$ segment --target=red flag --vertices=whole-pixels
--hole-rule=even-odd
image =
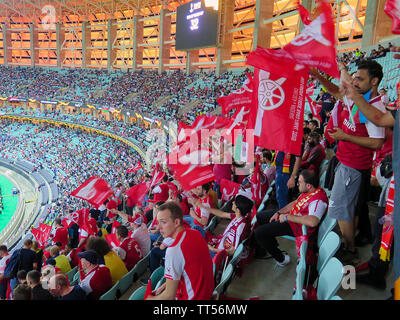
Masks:
[[[120,242],[117,238],[116,234],[114,233],[109,234],[105,235],[105,238],[111,247],[112,248],[114,248],[119,247],[120,243]]]
[[[39,229],[31,228],[32,233],[34,236],[40,247],[44,247],[47,241],[49,240],[52,227],[50,225],[42,224],[44,223],[39,223]]]
[[[306,98],[308,102],[312,113],[314,117],[318,119],[321,124],[322,120],[320,116],[318,111],[316,102],[312,100],[312,98],[308,95],[306,93]]]
[[[113,189],[111,188],[105,180],[94,176],[85,181],[85,182],[70,194],[75,197],[85,200],[93,206],[97,208],[109,197],[114,193]]]
[[[335,28],[330,5],[323,0],[319,2],[319,7],[320,15],[309,24],[305,26],[304,30],[283,47],[283,50],[289,53],[297,63],[301,64],[308,67],[315,67],[338,79],[340,78],[336,57],[336,47]]]
[[[121,225],[121,223],[116,220],[114,220],[112,226],[111,233],[116,234],[116,231],[117,227]]]
[[[75,211],[76,212],[69,213],[66,215],[62,221],[63,226],[68,229],[69,228],[74,224],[78,224],[79,218],[79,213]]]
[[[202,149],[191,151],[187,154],[182,152],[180,154],[178,150],[174,150],[170,156],[172,158],[176,159],[173,164],[170,161],[170,167],[173,173],[175,178],[179,183],[183,191],[189,191],[197,186],[202,185],[211,181],[215,179],[213,172],[213,166],[209,164],[209,160],[212,153],[208,150]]]
[[[148,283],[146,287],[145,295],[144,296],[143,300],[146,300],[148,296],[152,295],[152,291],[151,278],[149,278]]]
[[[128,169],[127,172],[128,173],[135,173],[139,170],[144,168],[142,166],[139,160],[138,163],[134,166],[133,167]]]
[[[220,182],[220,190],[222,195],[221,199],[224,201],[228,201],[234,197],[238,192],[240,187],[240,184],[234,182],[226,179],[224,178],[222,178]]]
[[[395,34],[400,34],[400,1],[396,0],[387,0],[384,7],[384,10],[387,15],[392,18],[393,22],[392,27],[392,33]]]
[[[310,97],[314,94],[315,82],[312,82],[311,84],[306,87],[306,95],[310,96]]]
[[[256,209],[261,204],[262,200],[262,194],[261,176],[259,159],[259,155],[257,155],[256,160],[256,164],[253,175],[252,175],[250,179],[252,196],[255,203]]]
[[[312,22],[311,21],[309,17],[309,13],[306,8],[299,3],[298,5],[298,9],[300,16],[301,19],[304,25],[308,25]]]
[[[166,173],[162,171],[158,168],[156,168],[153,172],[152,180],[150,182],[150,188],[151,188],[161,182],[164,177],[165,177]]]
[[[247,79],[243,84],[241,88],[231,93],[227,96],[222,96],[216,101],[221,105],[222,109],[222,114],[224,115],[228,113],[232,109],[234,109],[248,105],[250,105],[252,100],[253,84],[253,80],[251,75],[247,72]]]
[[[268,64],[263,67],[269,71],[260,70],[255,67],[254,78],[254,95],[252,108],[247,125],[247,129],[254,129],[254,145],[274,150],[279,150],[298,155],[301,153],[301,148],[303,133],[302,127],[304,115],[305,91],[306,83],[308,75],[305,69],[299,71],[291,70],[291,77],[285,77],[280,73],[287,74],[286,65],[281,63],[279,67],[273,63]]]
[[[132,187],[125,192],[128,197],[133,201],[135,207],[136,206],[141,206],[146,195],[150,188],[150,184],[149,182],[145,182],[136,185]]]

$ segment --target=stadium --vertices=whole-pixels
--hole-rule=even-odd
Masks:
[[[249,300],[400,300],[400,233],[399,193],[395,189],[395,180],[399,178],[400,130],[398,110],[400,89],[400,6],[396,0],[104,0],[0,0],[0,300],[204,300],[245,302]]]

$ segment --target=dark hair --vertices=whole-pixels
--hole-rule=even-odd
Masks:
[[[60,217],[58,217],[54,220],[55,222],[55,224],[60,225],[61,225],[62,221]]]
[[[159,201],[154,204],[156,205],[154,206],[159,207],[165,203],[165,201]]]
[[[203,184],[202,187],[203,190],[206,191],[207,194],[208,192],[209,191],[211,187],[211,183],[205,183],[207,184]]]
[[[169,210],[170,211],[172,220],[180,219],[182,225],[183,220],[183,213],[180,205],[173,201],[167,201],[159,207],[159,211]]]
[[[303,122],[307,123],[308,126],[309,122],[308,120],[307,120],[303,120]]]
[[[303,129],[303,134],[305,135],[306,134],[310,134],[311,130],[310,128],[306,127],[304,128]]]
[[[33,244],[31,243],[33,243],[31,239],[26,239],[24,242],[24,246],[29,246]]]
[[[13,299],[16,300],[31,300],[31,288],[26,284],[19,284],[14,288],[13,293]]]
[[[266,151],[263,151],[262,156],[263,154],[263,158],[265,158],[270,161],[272,161],[272,152],[268,150],[264,150]]]
[[[309,122],[313,124],[317,127],[319,126],[319,124],[317,120],[313,119],[309,121]]]
[[[34,284],[38,284],[40,282],[41,276],[41,272],[40,272],[36,270],[32,270],[28,272],[26,276],[27,279]]]
[[[383,77],[383,69],[381,65],[377,62],[374,60],[360,60],[357,65],[359,71],[361,69],[366,69],[370,77],[373,78],[377,77],[378,79],[378,84],[380,83]]]
[[[8,251],[8,249],[6,245],[1,245],[0,247],[0,251],[4,251],[4,252]]]
[[[86,246],[86,250],[92,250],[96,252],[100,257],[102,257],[111,251],[110,245],[108,243],[104,238],[92,236],[88,238]]]
[[[162,180],[164,182],[168,182],[169,178],[168,179],[168,175],[165,175]]]
[[[234,200],[236,207],[239,209],[241,216],[244,216],[248,214],[252,210],[253,206],[253,201],[242,195],[237,195]]]
[[[303,176],[304,180],[306,184],[311,184],[313,187],[318,188],[319,186],[319,176],[312,171],[307,169],[303,169],[299,174],[299,175]]]
[[[316,139],[319,141],[320,139],[320,134],[318,132],[314,131],[312,131],[309,135],[309,137]]]
[[[127,238],[129,232],[127,227],[122,225],[119,225],[116,229],[116,233],[123,238]]]
[[[323,129],[319,128],[315,128],[317,129],[314,129],[314,133],[315,132],[322,136],[324,135]]]
[[[27,274],[28,273],[24,270],[19,270],[17,273],[17,279],[24,279],[25,281]]]

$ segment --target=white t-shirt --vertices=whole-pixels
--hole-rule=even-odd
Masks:
[[[10,259],[11,255],[11,254],[8,255],[3,257],[0,261],[0,275],[4,274],[5,269],[9,259]]]
[[[139,228],[135,229],[132,233],[131,238],[134,238],[138,243],[141,249],[143,257],[144,256],[145,256],[149,253],[151,245],[151,241],[148,230],[146,224],[142,223],[142,224]]]

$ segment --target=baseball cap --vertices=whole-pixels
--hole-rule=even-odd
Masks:
[[[83,252],[81,252],[77,254],[78,258],[83,258],[92,264],[97,264],[98,262],[98,254],[93,250],[87,250]]]

